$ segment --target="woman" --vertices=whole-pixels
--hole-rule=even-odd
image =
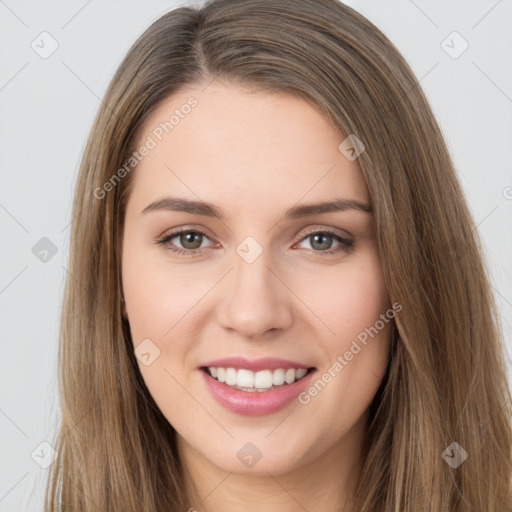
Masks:
[[[198,9],[178,8],[156,21],[134,44],[112,80],[89,138],[75,192],[69,273],[63,310],[60,353],[62,422],[47,498],[47,509],[76,510],[244,510],[429,511],[512,510],[510,396],[493,302],[482,263],[477,236],[438,125],[411,69],[386,37],[361,15],[335,0],[310,1],[215,0]]]

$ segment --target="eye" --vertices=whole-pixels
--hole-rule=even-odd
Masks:
[[[204,239],[210,239],[205,233],[199,230],[193,230],[186,228],[182,228],[171,233],[164,235],[162,238],[158,239],[156,243],[163,246],[168,250],[177,254],[191,255],[202,251],[201,250]],[[177,239],[177,241],[182,247],[175,248],[170,245],[173,239]]]
[[[210,238],[202,231],[184,227],[165,235],[156,241],[156,243],[163,246],[168,250],[174,253],[182,255],[189,256],[202,252],[205,247],[202,242]],[[310,246],[310,252],[324,256],[342,252],[348,252],[353,248],[354,240],[344,237],[333,231],[328,230],[321,230],[311,231],[299,241],[299,244],[309,240]],[[339,244],[333,247],[333,240]],[[171,241],[176,239],[175,244]],[[176,244],[182,245],[177,247]],[[217,248],[220,245],[216,244]]]
[[[328,230],[317,230],[315,231],[311,231],[304,236],[299,243],[302,243],[308,241],[311,248],[310,252],[324,256],[342,252],[348,252],[353,248],[354,242],[353,240],[342,236],[335,232]],[[339,244],[332,249],[334,239]]]

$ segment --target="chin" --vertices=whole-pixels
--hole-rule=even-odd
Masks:
[[[304,464],[304,454],[300,454],[296,451],[292,452],[289,447],[285,447],[281,444],[266,443],[266,447],[261,445],[265,443],[253,443],[248,441],[244,443],[238,442],[234,442],[231,448],[224,449],[218,454],[204,454],[212,464],[225,471],[241,475],[264,476],[268,476],[269,473],[274,476],[285,474],[297,469]]]

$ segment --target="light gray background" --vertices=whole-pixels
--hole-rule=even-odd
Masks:
[[[147,26],[158,17],[183,2],[164,1],[78,0],[56,1],[0,0],[0,102],[2,118],[0,129],[0,226],[1,230],[0,277],[0,333],[2,341],[0,415],[1,448],[0,511],[41,511],[44,487],[48,470],[40,468],[31,457],[32,451],[41,454],[40,442],[53,440],[59,418],[56,363],[59,320],[63,286],[66,275],[71,199],[79,163],[90,126],[108,83],[126,51]],[[405,0],[386,1],[354,0],[346,2],[381,28],[408,60],[423,86],[444,133],[486,249],[488,264],[501,314],[508,351],[511,347],[512,271],[512,115],[512,75],[510,55],[512,39],[512,0],[449,1]],[[32,40],[41,46],[39,34],[45,30],[59,43],[56,51],[44,60],[31,47]],[[31,250],[42,237],[48,237],[59,251],[44,264]],[[456,60],[446,53],[441,45],[453,53],[461,49],[462,40],[449,35],[456,30],[470,45]]]

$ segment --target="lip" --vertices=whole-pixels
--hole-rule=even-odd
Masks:
[[[201,365],[200,367],[217,367],[241,369],[246,369],[254,371],[259,371],[268,369],[273,370],[281,368],[286,369],[302,369],[300,368],[308,369],[312,367],[301,363],[283,359],[269,357],[257,359],[249,359],[242,357],[230,357],[207,362]]]
[[[291,403],[304,389],[310,385],[312,379],[316,372],[316,369],[312,368],[303,378],[291,384],[284,384],[277,389],[261,392],[249,392],[236,389],[218,381],[212,377],[202,368],[200,370],[207,388],[215,400],[226,409],[237,414],[245,416],[258,416],[270,414],[278,411]],[[216,362],[210,366],[217,366],[218,360]],[[296,368],[305,368],[302,364]],[[281,365],[276,368],[283,368]]]

